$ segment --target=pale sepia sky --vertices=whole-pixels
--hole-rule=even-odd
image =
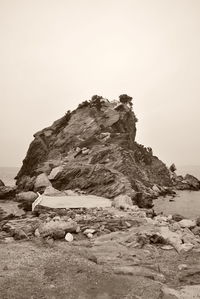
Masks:
[[[101,95],[109,99],[117,98],[121,93],[126,93],[134,97],[134,109],[139,119],[137,136],[137,140],[146,146],[151,146],[155,154],[169,165],[172,161],[178,164],[200,164],[200,142],[199,137],[200,121],[199,117],[200,109],[200,0],[0,0],[0,142],[0,166],[16,166],[20,165],[35,132],[49,125],[55,120],[63,115],[67,110],[76,108],[77,104],[95,94]]]

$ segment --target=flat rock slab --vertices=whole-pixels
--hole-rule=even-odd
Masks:
[[[107,207],[111,207],[111,200],[108,199],[103,197],[100,197],[92,195],[74,195],[72,196],[54,196],[56,197],[48,196],[40,196],[40,198],[39,205],[51,208],[67,208],[65,209],[74,208],[96,208],[103,207],[103,208]]]

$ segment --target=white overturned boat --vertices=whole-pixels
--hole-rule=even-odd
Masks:
[[[51,196],[41,195],[39,194],[38,198],[33,202],[32,207],[32,211],[34,210],[37,205],[39,205],[51,208],[63,208],[67,209],[74,208],[98,208],[103,207],[103,208],[107,207],[111,207],[111,200],[110,200],[106,198],[93,195],[76,195],[56,196]]]

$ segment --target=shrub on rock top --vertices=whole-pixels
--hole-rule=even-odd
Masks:
[[[119,99],[121,103],[125,104],[129,104],[130,106],[134,105],[132,103],[132,99],[134,99],[126,94],[123,94],[119,96]]]

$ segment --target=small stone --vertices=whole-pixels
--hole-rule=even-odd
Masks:
[[[90,240],[91,239],[93,238],[93,234],[92,233],[88,233],[87,236]]]
[[[129,222],[125,221],[126,226],[129,228],[131,227],[131,224]]]
[[[180,226],[183,228],[192,228],[196,226],[196,221],[188,219],[184,219],[180,221],[179,222]]]
[[[65,240],[68,242],[72,242],[73,240],[73,235],[71,233],[67,233],[65,237]]]
[[[25,232],[21,229],[16,229],[14,233],[14,238],[17,240],[19,240],[28,238]]]
[[[13,237],[7,237],[4,239],[4,243],[8,243],[7,244],[11,243],[15,241]]]
[[[90,149],[84,148],[82,150],[82,154],[87,155],[89,153]]]
[[[173,248],[173,246],[169,245],[165,245],[161,247],[161,249],[166,250],[172,250]]]
[[[54,286],[56,285],[51,284],[50,287],[51,289],[56,287]]]
[[[81,230],[80,226],[77,226],[76,231],[76,233],[79,233]]]
[[[178,265],[178,267],[179,271],[184,270],[188,268],[187,264],[182,264]]]
[[[40,233],[38,229],[39,228],[36,229],[34,235],[35,233],[35,237],[40,237]]]
[[[159,273],[155,275],[154,278],[155,280],[163,283],[166,282],[166,278],[165,277],[162,273]]]
[[[8,266],[6,264],[3,268],[4,271],[8,270]]]
[[[95,233],[95,229],[87,229],[85,230],[84,230],[83,234],[85,234],[86,235]]]
[[[178,231],[182,228],[181,227],[179,223],[177,222],[173,223],[170,227],[170,228],[173,232]]]
[[[172,215],[168,215],[168,217],[167,215],[168,221],[174,220],[172,218]]]
[[[60,221],[61,220],[60,216],[55,216],[55,218],[54,216],[52,220],[55,221]]]
[[[152,188],[152,190],[156,192],[160,192],[160,190],[157,185],[154,185]]]
[[[54,239],[52,238],[47,238],[46,241],[48,245],[52,246],[54,242]]]
[[[94,254],[90,254],[88,257],[88,261],[89,260],[97,264],[98,261],[96,256]]]

